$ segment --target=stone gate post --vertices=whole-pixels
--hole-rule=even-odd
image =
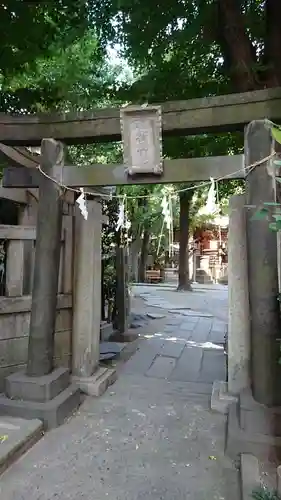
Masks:
[[[277,298],[279,290],[278,283],[277,248],[277,240],[276,233],[270,230],[268,220],[252,220],[252,215],[266,203],[275,202],[275,187],[268,161],[248,170],[246,182],[246,201],[248,206],[247,227],[248,263],[250,314],[251,319],[252,371],[252,381],[253,395],[257,402],[269,406],[277,406],[281,404],[280,382],[281,378],[281,367],[279,363],[280,353],[280,333],[281,329],[280,314],[280,307]],[[246,166],[259,162],[270,155],[272,151],[272,142],[271,131],[265,125],[263,120],[250,122],[245,132],[245,158]]]
[[[101,311],[101,246],[102,212],[101,204],[96,200],[87,200],[88,219],[85,220],[77,207],[75,215],[75,253],[73,303],[73,336],[72,367],[73,379],[79,386],[82,391],[90,395],[99,396],[116,379],[115,370],[99,367],[99,354]]]
[[[34,252],[33,250],[34,242],[29,240],[24,241],[24,267],[23,271],[24,275],[24,294],[29,294],[32,289],[32,282],[33,274],[32,276],[33,262],[33,258]],[[38,207],[37,202],[27,191],[27,197],[28,203],[24,207],[20,207],[19,216],[19,224],[26,226],[36,226],[37,212]]]
[[[228,391],[232,394],[238,394],[244,389],[250,386],[250,321],[249,302],[248,279],[247,244],[245,205],[245,194],[232,196],[230,199],[229,210],[228,253],[228,298],[229,302],[228,341]]]

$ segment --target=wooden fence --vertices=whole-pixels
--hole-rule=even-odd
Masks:
[[[0,273],[1,285],[0,290],[1,294],[0,299],[0,391],[3,390],[3,380],[8,374],[25,367],[27,355],[31,305],[31,298],[36,240],[36,228],[29,226],[6,226],[0,225]],[[72,315],[72,309],[73,231],[73,218],[69,215],[64,215],[61,242],[61,253],[58,292],[57,315],[55,334],[55,365],[70,367],[71,363]]]

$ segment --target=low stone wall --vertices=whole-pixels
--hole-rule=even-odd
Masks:
[[[27,360],[29,330],[31,303],[31,296],[24,296],[20,297],[0,297],[0,392],[3,391],[5,377],[12,373],[25,368]],[[72,294],[62,294],[58,295],[56,327],[55,332],[55,353],[54,362],[56,366],[62,366],[71,368],[72,319]]]

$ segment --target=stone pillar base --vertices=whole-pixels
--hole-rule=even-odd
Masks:
[[[223,276],[218,279],[218,283],[224,285],[228,285],[228,274],[224,274]]]
[[[258,403],[254,400],[250,389],[246,389],[241,392],[237,403],[233,403],[229,407],[227,423],[226,446],[225,452],[231,459],[236,460],[241,453],[247,453],[259,456],[267,456],[269,460],[274,459],[280,455],[281,445],[281,436],[280,423],[281,407],[267,407]]]
[[[117,380],[117,373],[114,368],[98,367],[92,376],[86,377],[72,376],[72,380],[80,389],[84,393],[90,396],[100,397],[107,389],[111,385]]]
[[[212,390],[211,403],[211,409],[219,413],[226,414],[228,413],[229,406],[234,403],[238,402],[238,397],[228,393],[228,386],[227,382],[221,381],[214,381]]]
[[[80,403],[81,397],[79,388],[75,385],[70,383],[70,379],[69,370],[62,368],[58,368],[46,376],[38,377],[28,377],[25,372],[17,372],[7,377],[5,381],[6,389],[5,395],[0,396],[0,414],[15,417],[29,419],[38,419],[42,421],[45,429],[48,430],[59,426],[76,410]]]
[[[24,400],[40,402],[49,401],[57,396],[70,385],[70,377],[69,370],[65,368],[58,368],[46,375],[38,377],[36,376],[29,376],[23,371],[16,372],[8,376],[5,380],[5,395],[11,399]]]
[[[196,275],[195,279],[197,283],[202,284],[213,284],[213,280],[206,270],[200,268],[196,270]]]

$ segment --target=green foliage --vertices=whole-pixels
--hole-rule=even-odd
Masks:
[[[163,217],[161,214],[162,213],[161,202],[163,196],[162,193],[162,186],[158,185],[134,185],[132,186],[126,186],[119,188],[118,193],[121,195],[126,195],[126,199],[125,203],[131,225],[131,228],[129,232],[129,236],[133,241],[141,237],[144,230],[148,230],[152,234],[160,234]]]
[[[263,486],[258,489],[254,491],[253,490],[252,497],[255,500],[280,500],[280,497],[276,491],[272,491],[267,488],[268,487]]]
[[[50,2],[44,1],[31,3],[20,0],[6,0],[0,6],[0,43],[1,47],[0,66],[0,111],[16,113],[21,113],[56,110],[88,109],[94,105],[109,105],[116,91],[116,83],[120,70],[109,61],[92,22],[92,1],[77,0]]]
[[[4,0],[0,5],[0,43],[1,47],[0,68],[0,72],[5,78],[26,70],[27,67],[32,66],[38,57],[44,56],[48,56],[53,52],[53,48],[58,46],[62,49],[72,43],[75,39],[83,34],[88,25],[89,19],[89,10],[91,2],[76,0],[59,0],[55,2],[46,1],[34,2],[29,2],[21,0]]]
[[[94,12],[96,23],[102,31],[104,39],[123,44],[125,54],[140,67],[140,75],[150,67],[154,90],[158,91],[159,85],[163,95],[169,92],[171,81],[176,90],[181,89],[181,94],[185,92],[186,98],[205,96],[236,91],[252,90],[272,84],[272,75],[276,72],[276,79],[280,78],[276,59],[280,48],[278,42],[275,47],[272,43],[279,30],[274,15],[278,15],[279,1],[259,0],[236,1],[210,0],[191,0],[184,2],[177,0],[167,0],[164,9],[161,3],[144,0],[98,0],[95,5]],[[151,84],[143,81],[145,88],[152,88]]]
[[[281,144],[281,129],[279,127],[273,126],[271,129],[271,133],[276,142],[279,142],[277,143]]]
[[[243,137],[241,133],[235,134],[206,135],[183,137],[172,137],[165,140],[164,145],[164,151],[168,158],[183,158],[233,154],[243,153]],[[201,227],[206,222],[213,218],[206,216],[197,216],[199,209],[205,204],[209,188],[208,181],[196,183],[181,183],[174,186],[176,190],[189,189],[179,194],[182,196],[187,196],[192,198],[189,217],[190,219],[190,228]],[[228,200],[231,195],[236,194],[244,189],[244,180],[229,180],[225,179],[218,182],[218,199],[220,206],[225,207],[224,212],[227,212]]]
[[[110,67],[105,61],[104,55],[101,50],[94,32],[88,30],[84,36],[65,48],[63,46],[55,49],[50,57],[40,57],[24,72],[6,81],[6,88],[4,84],[2,89],[16,95],[23,89],[27,89],[30,94],[34,96],[43,90],[46,96],[43,102],[34,102],[33,107],[35,111],[45,111],[60,110],[64,111],[89,109],[95,103],[102,105],[108,104],[114,92],[114,84],[117,68]],[[47,95],[51,96],[50,102]]]
[[[262,206],[256,211],[252,217],[252,220],[267,220],[269,223],[269,229],[274,232],[279,232],[281,229],[281,204],[278,202],[264,202]],[[269,126],[270,126],[273,139],[279,144],[281,144],[281,128],[278,126],[267,120]],[[279,160],[273,160],[274,165],[279,168],[281,163]],[[275,176],[276,183],[281,183],[281,177]]]
[[[252,221],[257,220],[262,221],[260,220],[265,220],[269,221],[269,228],[271,231],[278,232],[281,230],[281,204],[276,202],[264,202],[262,207],[259,208],[251,218]]]
[[[89,29],[91,22],[88,9],[92,3],[83,1],[67,2],[60,0],[56,2],[34,2],[10,1],[0,5],[0,26],[4,28],[0,34],[2,49],[0,59],[0,105],[1,111],[21,113],[81,110],[90,109],[94,107],[112,105],[117,87],[116,81],[120,71],[119,68],[106,59],[106,54],[99,41],[96,32],[93,28]],[[114,302],[115,288],[115,266],[114,247],[116,243],[116,221],[117,201],[113,199],[104,203],[104,212],[109,216],[109,225],[104,228],[102,238],[102,250],[106,258],[103,261],[103,298],[110,302]],[[107,145],[73,146],[68,149],[69,161],[79,164],[117,161],[121,159],[120,154],[120,146],[113,144]],[[3,24],[9,16],[13,18],[13,22]],[[4,18],[1,13],[4,8]]]
[[[59,111],[82,110],[111,103],[116,92],[115,80],[119,70],[105,61],[105,56],[98,43],[94,31],[87,31],[82,38],[77,40],[67,47],[56,48],[49,57],[40,57],[23,72],[5,80],[2,85],[2,110],[11,112],[44,111]]]

